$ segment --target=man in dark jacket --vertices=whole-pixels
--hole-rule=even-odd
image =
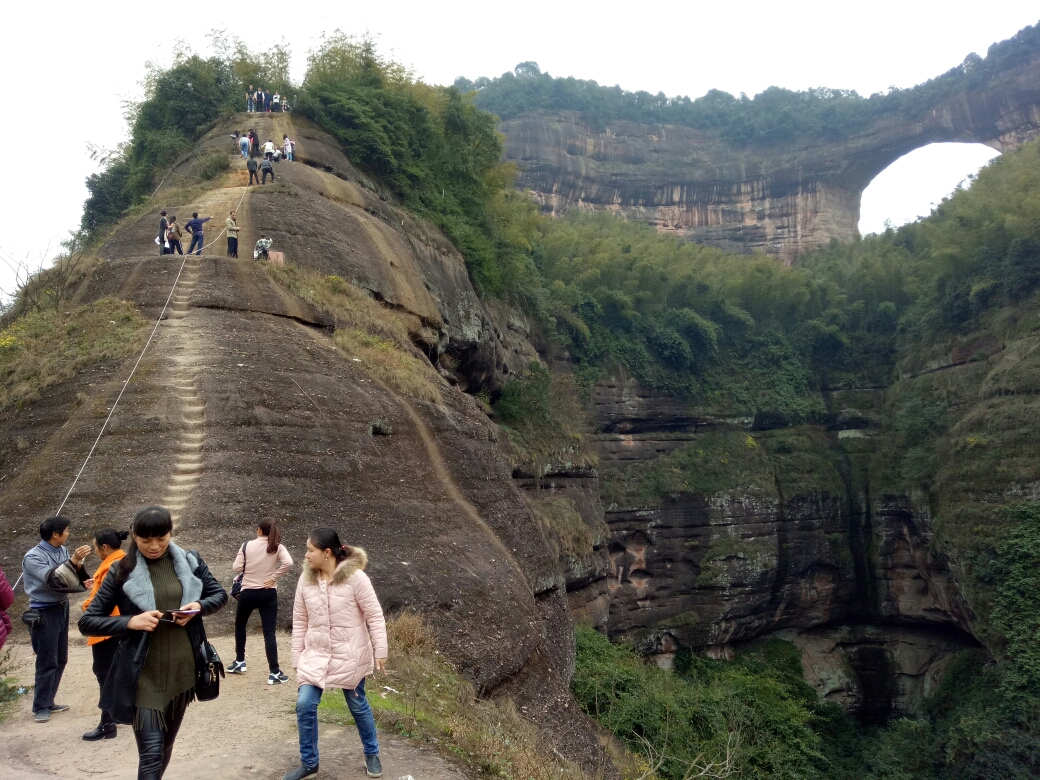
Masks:
[[[204,223],[213,218],[210,216],[200,219],[198,213],[194,211],[193,219],[188,221],[185,225],[185,229],[192,234],[192,238],[187,255],[191,255],[196,246],[198,246],[197,256],[201,254],[204,244]]]
[[[40,526],[41,542],[25,554],[22,564],[25,591],[29,597],[29,606],[39,614],[39,620],[31,631],[31,643],[36,659],[33,711],[37,722],[49,722],[51,713],[65,711],[70,706],[55,703],[54,699],[68,659],[68,637],[69,603],[67,594],[50,588],[47,583],[47,572],[69,559],[76,568],[81,582],[88,582],[88,576],[82,564],[91,551],[90,545],[82,545],[72,554],[63,546],[69,535],[69,520],[60,516],[46,519]]]
[[[253,186],[254,179],[258,185],[261,183],[258,173],[258,162],[256,158],[251,156],[246,164],[249,171],[249,186]]]

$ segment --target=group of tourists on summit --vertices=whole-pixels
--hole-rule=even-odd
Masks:
[[[135,513],[128,532],[105,527],[94,532],[91,541],[69,552],[70,520],[60,516],[47,518],[40,525],[41,542],[25,554],[21,568],[30,607],[21,618],[29,627],[36,666],[32,708],[36,722],[49,723],[52,715],[71,709],[55,699],[68,659],[70,593],[88,592],[77,624],[92,650],[92,669],[100,688],[100,723],[82,738],[88,741],[117,738],[117,724],[132,726],[139,756],[138,780],[160,780],[171,762],[174,744],[190,702],[216,698],[224,667],[207,637],[203,619],[226,606],[229,594],[213,575],[198,552],[174,544],[172,514],[162,506],[146,506]],[[385,618],[371,581],[364,571],[369,560],[363,548],[343,544],[334,528],[315,528],[307,537],[303,572],[296,586],[292,619],[292,664],[298,687],[296,707],[301,764],[282,780],[300,780],[319,771],[317,710],[325,688],[341,688],[364,747],[366,775],[382,776],[376,725],[365,692],[365,676],[384,670],[388,652]],[[235,619],[235,661],[227,667],[228,674],[246,674],[246,625],[253,611],[260,613],[269,672],[268,686],[290,681],[280,666],[275,632],[278,608],[277,583],[294,565],[274,518],[263,518],[257,523],[256,535],[240,545],[232,567],[237,576],[229,589],[238,602]],[[0,570],[0,649],[12,625],[5,611],[13,603],[13,590]],[[92,553],[101,561],[91,576],[83,565]],[[129,537],[129,552],[121,549]]]
[[[288,96],[282,96],[277,93],[271,93],[260,88],[255,88],[250,84],[246,94],[247,113],[264,112],[291,112]]]

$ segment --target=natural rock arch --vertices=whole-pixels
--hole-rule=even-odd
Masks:
[[[803,253],[832,239],[849,240],[856,236],[862,191],[881,171],[910,151],[937,142],[981,142],[1004,153],[1040,135],[1040,51],[1038,47],[1031,55],[989,70],[987,76],[914,112],[884,114],[864,128],[837,141],[805,136],[781,143],[740,146],[724,142],[717,133],[686,127],[615,122],[598,131],[589,126],[578,112],[530,113],[501,123],[506,139],[506,158],[518,164],[517,187],[530,193],[549,214],[574,210],[604,210],[731,251],[770,253],[791,264]],[[961,71],[967,72],[978,57],[967,60]]]

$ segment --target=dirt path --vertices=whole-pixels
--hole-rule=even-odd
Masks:
[[[268,687],[260,635],[249,635],[247,659],[251,666],[247,675],[230,675],[223,681],[218,701],[191,704],[176,745],[172,764],[164,780],[276,780],[299,763],[294,707],[296,692],[295,682]],[[0,777],[12,780],[79,780],[131,780],[136,777],[137,753],[131,729],[120,725],[116,739],[90,743],[80,737],[98,723],[98,686],[91,672],[91,653],[79,636],[73,636],[69,659],[57,700],[71,705],[69,712],[54,714],[48,724],[36,724],[31,715],[31,696],[23,696],[0,727]],[[464,775],[430,749],[413,745],[382,730],[379,735],[385,779],[394,780],[410,775],[417,780],[466,780]],[[362,749],[355,726],[320,725],[321,778],[365,778]],[[15,643],[16,676],[21,683],[32,683],[34,659],[26,643]],[[234,658],[232,636],[212,639],[225,663]],[[289,636],[279,635],[281,657],[289,658]],[[370,679],[370,700],[378,696],[378,681]],[[73,605],[73,618],[79,614],[78,606]]]

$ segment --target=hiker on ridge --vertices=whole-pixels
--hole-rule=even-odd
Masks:
[[[281,536],[275,520],[268,517],[259,521],[256,537],[242,545],[233,564],[233,571],[241,576],[235,622],[236,659],[227,669],[227,673],[242,674],[248,670],[245,660],[246,628],[250,616],[254,610],[258,610],[262,624],[266,656],[269,668],[268,685],[282,684],[290,679],[280,670],[276,633],[278,607],[276,582],[292,568],[293,561],[285,547],[280,542]]]
[[[85,612],[97,594],[103,581],[113,565],[125,557],[126,553],[121,549],[121,545],[129,536],[129,531],[118,531],[113,528],[104,528],[95,532],[93,538],[93,551],[101,561],[94,574],[92,587],[88,596],[81,605],[81,610]],[[87,644],[91,647],[93,661],[92,670],[102,691],[119,642],[114,637],[89,637]],[[102,708],[100,724],[94,729],[82,735],[83,740],[90,741],[115,738],[117,734],[116,724],[109,712]],[[110,614],[119,615],[118,607]]]
[[[387,635],[383,612],[370,580],[364,572],[368,560],[364,549],[342,545],[336,530],[320,527],[312,532],[307,541],[306,563],[296,588],[292,626],[292,661],[299,687],[296,708],[300,748],[301,766],[284,776],[282,780],[298,780],[317,773],[319,766],[317,710],[324,690],[331,687],[341,688],[358,730],[364,750],[367,776],[375,778],[382,774],[376,727],[365,693],[365,677],[378,669],[384,672],[387,655]]]
[[[164,255],[167,254],[166,246],[165,242],[167,241],[167,231],[169,223],[167,217],[167,212],[165,209],[160,211],[160,219],[158,240],[160,255]]]
[[[272,100],[272,110],[277,113],[281,111],[281,99],[279,93],[274,93]]]
[[[273,243],[273,239],[267,238],[263,233],[256,243],[254,250],[254,260],[270,260],[269,251]]]
[[[227,257],[238,259],[238,235],[241,228],[237,225],[236,216],[234,209],[226,220],[227,242]]]
[[[64,545],[69,535],[69,520],[59,516],[47,518],[40,526],[40,543],[28,551],[23,558],[22,567],[25,590],[29,598],[29,608],[38,615],[31,629],[31,645],[36,657],[32,712],[37,722],[48,722],[52,713],[69,710],[69,705],[55,703],[55,698],[68,658],[69,592],[80,592],[86,588],[71,581],[72,572],[64,570],[65,578],[50,577],[56,568],[68,561],[79,582],[92,585],[82,564],[91,551],[88,545],[79,546],[71,555]]]
[[[169,219],[169,228],[167,232],[167,240],[169,245],[168,254],[173,255],[175,252],[183,256],[181,241],[183,233],[181,226],[177,223],[175,215],[171,215]]]
[[[192,238],[187,255],[191,255],[197,244],[198,247],[197,255],[201,255],[204,244],[204,223],[212,219],[212,216],[200,219],[198,213],[194,211],[193,219],[188,221],[185,225],[185,229],[192,234]]]
[[[260,162],[260,168],[262,179],[262,184],[266,184],[267,176],[270,174],[273,183],[275,179],[272,161],[268,156]]]
[[[251,156],[247,162],[247,168],[249,172],[249,186],[253,186],[254,179],[258,185],[261,183],[258,172],[259,165],[257,159]]]
[[[119,642],[101,694],[101,705],[117,723],[132,724],[139,757],[138,780],[161,780],[171,760],[174,744],[190,701],[195,699],[198,676],[207,671],[210,661],[202,617],[215,613],[225,605],[228,596],[197,553],[183,549],[171,541],[173,522],[168,508],[153,505],[138,510],[132,521],[130,552],[108,574],[90,606],[78,622],[83,635],[119,637]],[[118,606],[119,615],[111,616]]]
[[[247,112],[251,113],[254,111],[255,101],[255,93],[254,89],[251,84],[248,89],[246,94],[247,100]]]

